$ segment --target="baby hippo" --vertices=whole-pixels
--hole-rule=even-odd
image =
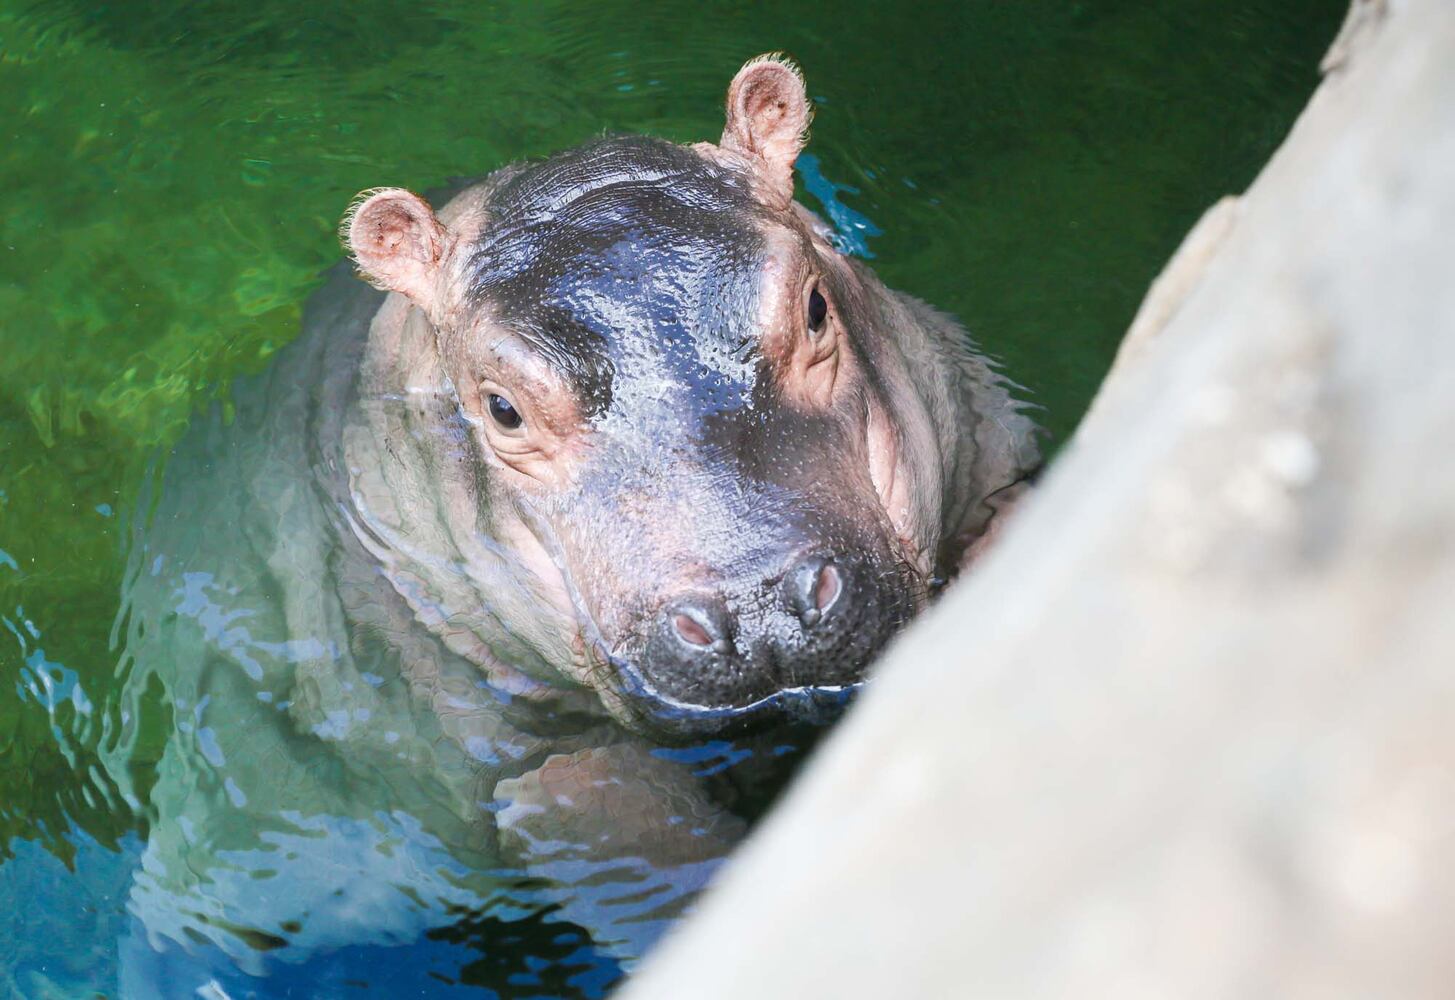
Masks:
[[[685,147],[643,137],[607,138],[536,164],[505,168],[459,196],[438,217],[418,196],[393,188],[368,193],[345,220],[344,236],[364,278],[393,295],[375,318],[367,392],[414,391],[427,384],[440,398],[407,426],[416,441],[397,481],[381,480],[378,458],[355,463],[349,487],[359,535],[425,620],[441,600],[460,613],[442,625],[487,672],[502,660],[552,684],[567,679],[589,688],[623,725],[667,740],[784,716],[816,716],[860,681],[875,652],[924,605],[932,579],[949,576],[992,515],[997,495],[1023,478],[1035,460],[1029,425],[958,326],[916,301],[889,291],[866,269],[834,250],[819,219],[793,201],[792,169],[811,117],[802,79],[790,64],[767,57],[748,64],[731,84],[722,141]]]
[[[749,62],[731,82],[721,141],[684,146],[645,137],[608,137],[538,162],[507,166],[460,191],[439,210],[400,188],[365,192],[343,223],[344,240],[367,284],[340,270],[309,303],[304,332],[262,377],[237,384],[227,414],[199,421],[174,452],[134,543],[122,618],[128,680],[105,751],[117,793],[149,815],[148,838],[130,896],[138,924],[123,978],[141,996],[168,982],[185,996],[235,964],[252,974],[347,946],[415,942],[473,916],[541,911],[585,929],[615,960],[635,957],[741,834],[755,763],[785,752],[774,724],[827,719],[862,680],[875,655],[964,561],[1037,462],[1034,429],[1001,380],[950,318],[884,287],[864,265],[836,251],[825,224],[793,200],[793,169],[812,114],[801,77],[790,64],[770,56]]]

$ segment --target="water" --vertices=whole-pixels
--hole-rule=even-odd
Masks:
[[[357,190],[388,183],[423,189],[612,130],[650,132],[683,141],[717,136],[726,81],[748,55],[784,48],[803,63],[819,111],[799,195],[836,224],[844,248],[870,258],[884,280],[958,315],[1042,407],[1041,419],[1059,441],[1075,426],[1147,284],[1190,224],[1216,196],[1243,188],[1286,131],[1316,81],[1313,68],[1342,16],[1342,0],[991,3],[723,5],[592,3],[413,5],[278,2],[96,5],[0,2],[0,665],[0,995],[72,996],[115,991],[121,954],[140,938],[125,903],[158,812],[143,793],[134,809],[101,762],[118,754],[127,623],[115,624],[139,495],[194,413],[241,376],[258,372],[299,332],[303,304],[338,255],[336,220]],[[268,996],[353,995],[449,995],[468,982],[505,996],[598,995],[620,976],[620,964],[573,925],[529,907],[495,907],[383,944],[346,944],[260,980],[239,973],[223,985]],[[124,750],[136,789],[147,791],[176,720],[197,709],[156,688],[141,699],[147,715]],[[374,817],[369,834],[408,843],[410,834]]]

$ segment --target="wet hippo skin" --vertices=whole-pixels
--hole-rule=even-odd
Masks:
[[[639,955],[746,829],[738,794],[794,748],[778,727],[829,720],[861,682],[875,655],[960,565],[1037,462],[1033,425],[953,320],[883,286],[863,265],[834,251],[823,223],[792,200],[792,167],[808,128],[809,106],[796,69],[769,58],[749,63],[730,84],[723,139],[685,147],[646,137],[604,138],[539,162],[504,167],[439,208],[399,188],[364,193],[342,228],[359,274],[340,266],[307,306],[304,335],[183,439],[138,521],[122,618],[127,694],[107,751],[115,783],[150,819],[150,835],[132,893],[136,982],[158,955],[225,955],[251,973],[345,944],[408,942],[465,914],[551,906],[625,961]]]

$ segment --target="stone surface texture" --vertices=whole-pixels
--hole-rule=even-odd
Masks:
[[[623,992],[629,1000],[837,997],[1445,997],[1455,988],[1455,436],[1455,4],[1447,0],[1359,0],[1310,107],[1248,193],[1218,205],[1157,282],[1129,344],[1082,429],[992,552],[889,654],[872,689],[702,905]]]

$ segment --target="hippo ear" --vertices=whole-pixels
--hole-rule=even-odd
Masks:
[[[437,294],[439,270],[447,248],[448,235],[428,204],[416,195],[403,189],[387,188],[363,192],[343,221],[341,234],[363,277],[377,288],[403,293],[429,313]]]
[[[750,61],[739,70],[729,87],[726,104],[726,123],[720,146],[755,159],[768,192],[785,207],[793,196],[792,167],[806,140],[812,111],[801,72],[781,54],[764,55]]]

